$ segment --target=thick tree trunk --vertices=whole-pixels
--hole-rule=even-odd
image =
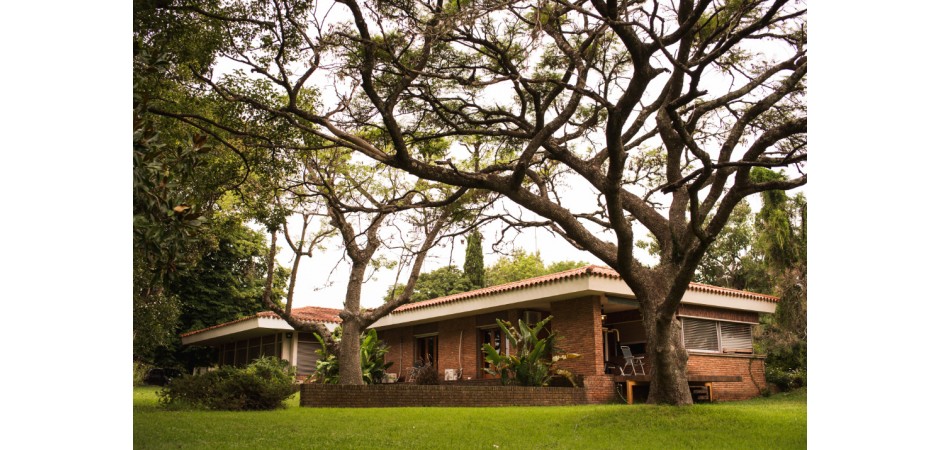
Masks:
[[[668,306],[667,298],[669,290],[664,278],[669,277],[671,271],[663,270],[637,281],[641,283],[635,290],[647,339],[646,355],[650,377],[650,387],[648,403],[655,404],[686,405],[693,403],[686,372],[688,355],[683,345],[680,322],[676,316],[678,304],[673,302],[674,307]]]
[[[361,366],[360,341],[361,326],[357,320],[348,320],[343,322],[342,327],[342,334],[339,346],[338,362],[339,366],[339,384],[356,385],[360,385],[364,384]]]
[[[656,404],[685,405],[692,403],[686,370],[688,357],[682,342],[680,321],[673,315],[659,320],[652,316],[649,321],[644,313],[644,324],[647,329],[647,356],[650,360],[652,368],[650,390],[647,403]]]

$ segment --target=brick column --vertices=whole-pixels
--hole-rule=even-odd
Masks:
[[[558,362],[557,367],[569,370],[577,375],[591,376],[596,375],[602,375],[604,371],[600,299],[597,295],[569,300],[560,301],[551,303],[551,313],[554,318],[551,323],[552,330],[562,338],[558,343],[559,347],[570,353],[578,353],[582,356],[576,359]]]

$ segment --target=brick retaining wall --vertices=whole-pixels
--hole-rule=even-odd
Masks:
[[[761,389],[766,388],[764,358],[760,356],[690,353],[687,368],[688,376],[700,375],[704,376],[713,375],[735,375],[743,377],[740,382],[713,382],[713,388],[715,401],[742,400],[759,396]]]
[[[406,383],[352,386],[354,385],[327,385],[310,383],[301,386],[300,402],[301,406],[316,407],[421,407],[436,406],[459,407],[524,406],[560,406],[588,403],[588,393],[585,388],[466,385],[449,384],[445,385],[418,385]]]

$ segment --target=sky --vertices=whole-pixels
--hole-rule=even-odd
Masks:
[[[860,447],[926,448],[936,445],[934,405],[940,402],[940,393],[932,388],[938,363],[934,356],[936,335],[929,322],[940,314],[940,300],[935,283],[940,249],[933,203],[940,157],[934,106],[940,103],[934,60],[939,5],[928,2],[811,2],[810,138],[813,174],[806,191],[810,202],[810,341],[809,448]],[[5,64],[0,129],[3,133],[0,191],[3,201],[3,297],[9,313],[1,334],[6,342],[28,342],[30,352],[15,352],[0,373],[7,421],[1,441],[5,447],[58,447],[87,441],[103,448],[132,448],[133,426],[131,380],[131,285],[130,160],[129,153],[131,76],[129,26],[131,1],[96,9],[80,2],[35,3],[21,2],[5,6],[0,34]],[[881,367],[870,366],[873,356],[888,362]]]

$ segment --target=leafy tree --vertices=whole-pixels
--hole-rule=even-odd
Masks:
[[[467,246],[465,254],[464,273],[472,289],[482,288],[484,285],[484,263],[482,245],[482,234],[477,230],[472,230],[467,237]]]
[[[378,2],[371,0],[338,0],[353,20],[330,23],[313,18],[314,1],[229,2],[209,10],[193,6],[186,11],[223,22],[228,31],[227,52],[255,76],[220,80],[196,73],[195,80],[243,114],[245,134],[268,124],[315,134],[332,147],[350,149],[360,156],[429,181],[500,194],[539,218],[505,215],[504,220],[514,227],[545,227],[617,270],[639,299],[652,367],[650,403],[691,404],[686,374],[687,357],[676,312],[696,268],[729,219],[735,206],[754,193],[799,187],[808,181],[802,167],[807,158],[805,89],[807,73],[806,12],[801,2],[772,0],[738,2],[681,0],[673,4],[593,1],[575,4],[566,1],[449,3],[437,6],[416,2]],[[648,267],[635,256],[637,228],[650,231],[658,245],[657,261]],[[308,80],[338,80],[336,101],[309,101]],[[787,179],[766,181],[750,176],[754,168],[787,169]],[[576,184],[590,191],[596,201],[586,202],[565,195],[564,189]],[[202,123],[220,129],[222,124],[205,117]]]
[[[420,274],[414,287],[414,292],[411,297],[411,302],[417,302],[445,296],[469,291],[475,289],[471,284],[469,280],[459,268],[451,265],[439,268],[432,271]],[[403,285],[398,284],[389,288],[386,298],[391,299],[402,293],[404,289]]]
[[[502,257],[486,269],[486,277],[487,285],[492,286],[572,269],[586,265],[586,262],[564,261],[556,262],[546,267],[539,252],[529,253],[521,249],[513,251],[509,257]]]
[[[695,281],[708,284],[769,294],[773,293],[772,281],[761,257],[754,247],[757,238],[752,211],[746,201],[736,206],[726,226],[718,236],[703,258],[695,275]]]

